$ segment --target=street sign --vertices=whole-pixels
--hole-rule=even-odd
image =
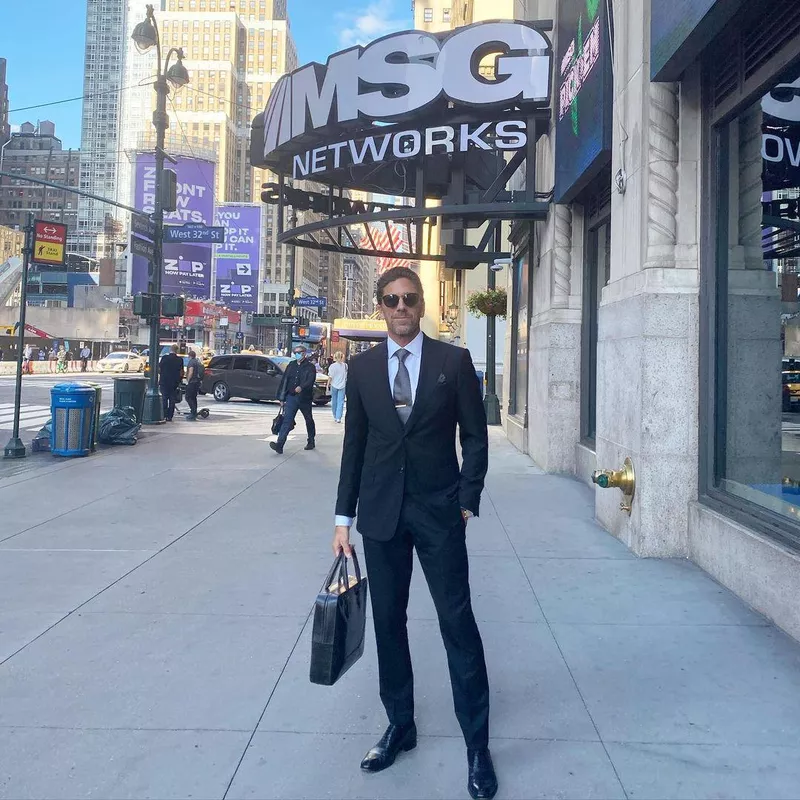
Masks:
[[[229,318],[227,317],[221,317],[219,320],[219,326],[222,327],[228,327],[229,323]]]
[[[281,324],[286,324],[284,325],[292,324],[296,324],[299,320],[295,317],[290,317],[286,316],[281,318]]]
[[[65,257],[67,231],[67,226],[62,224],[47,221],[35,220],[34,225],[33,254],[32,260],[37,263],[53,265],[64,265]]]
[[[301,307],[309,307],[320,308],[327,307],[327,298],[313,297],[301,297],[294,300],[294,305]]]
[[[151,240],[155,240],[156,230],[156,224],[149,216],[139,213],[131,213],[131,232],[135,234]]]
[[[131,236],[131,255],[143,257],[151,262],[154,261],[155,255],[155,247],[154,243],[138,237],[139,236]]]
[[[187,223],[180,226],[164,226],[163,242],[191,242],[199,244],[222,244],[225,240],[225,232],[226,228],[221,226],[209,226],[203,223]]]
[[[236,339],[240,341],[244,339],[244,333],[240,331],[236,333]]]

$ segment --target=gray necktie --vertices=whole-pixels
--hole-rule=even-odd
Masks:
[[[412,410],[412,394],[410,376],[407,368],[405,364],[405,360],[410,353],[405,348],[400,348],[393,354],[398,360],[398,370],[394,380],[393,389],[393,396],[398,415],[404,426],[407,422]]]

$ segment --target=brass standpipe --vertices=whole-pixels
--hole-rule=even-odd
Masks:
[[[623,468],[617,471],[607,470],[597,470],[592,475],[592,481],[601,488],[619,488],[623,494],[623,500],[620,504],[620,510],[630,514],[635,493],[635,474],[633,464],[630,458],[626,457]]]

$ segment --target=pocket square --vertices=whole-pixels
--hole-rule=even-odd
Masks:
[[[447,379],[444,373],[440,374],[437,381],[437,385],[444,385],[447,383]]]

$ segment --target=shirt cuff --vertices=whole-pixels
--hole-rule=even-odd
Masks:
[[[335,526],[341,526],[352,527],[355,518],[341,515],[335,515]]]

